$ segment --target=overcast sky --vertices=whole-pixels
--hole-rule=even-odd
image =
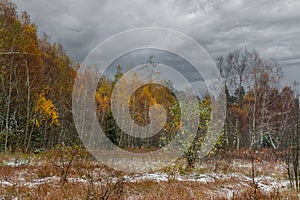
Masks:
[[[37,24],[40,32],[45,32],[50,35],[52,40],[61,42],[71,57],[78,61],[82,61],[97,44],[112,35],[128,29],[151,26],[169,28],[180,31],[190,36],[203,45],[213,58],[223,55],[236,48],[256,49],[266,58],[275,58],[283,68],[286,83],[290,83],[294,80],[300,81],[300,0],[257,0],[253,1],[243,0],[146,0],[115,1],[109,0],[14,0],[19,10],[26,10],[31,16],[33,22]]]

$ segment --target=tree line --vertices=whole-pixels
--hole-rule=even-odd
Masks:
[[[299,109],[298,94],[296,90],[297,83],[295,82],[293,86],[282,86],[282,79],[283,74],[280,67],[273,60],[267,61],[262,58],[255,50],[251,51],[239,49],[229,53],[228,56],[217,58],[217,65],[225,81],[225,85],[227,100],[227,114],[226,118],[224,144],[229,148],[233,148],[237,149],[242,148],[255,148],[270,147],[274,149],[284,149],[290,146],[294,135],[298,133],[298,115]]]
[[[78,63],[73,62],[60,44],[51,41],[47,35],[39,36],[36,25],[30,21],[30,17],[26,12],[18,13],[15,5],[8,0],[0,0],[0,7],[0,130],[0,151],[32,151],[50,148],[57,144],[64,143],[68,145],[81,144],[74,125],[72,113],[72,92],[74,81],[77,75]],[[224,56],[217,58],[216,63],[225,82],[227,109],[224,133],[215,147],[219,150],[252,149],[268,147],[275,149],[285,149],[299,145],[298,138],[298,131],[299,108],[298,95],[292,86],[282,86],[282,71],[276,62],[264,60],[256,50],[237,49]],[[147,85],[138,89],[130,99],[129,107],[132,122],[143,126],[150,123],[148,113],[151,106],[161,103],[167,112],[166,122],[163,129],[155,136],[143,139],[132,137],[122,131],[123,127],[119,127],[114,120],[111,108],[111,95],[116,84],[123,75],[121,66],[118,66],[114,78],[102,77],[99,81],[98,88],[95,92],[95,98],[99,123],[109,138],[117,145],[124,148],[143,148],[147,149],[156,148],[166,145],[177,133],[180,127],[180,107],[174,94],[179,91],[173,90],[157,85]],[[209,96],[199,100],[198,106],[200,121],[196,138],[186,153],[193,160],[201,146],[202,138],[206,131],[209,124],[211,104]],[[141,81],[136,77],[132,77],[132,81]],[[124,126],[131,126],[131,124],[124,124]]]
[[[61,44],[52,42],[47,35],[38,36],[36,25],[30,21],[30,17],[26,12],[18,13],[14,4],[7,0],[0,0],[0,7],[0,83],[0,147],[1,151],[14,151],[19,150],[26,151],[49,147],[61,142],[65,141],[71,144],[75,143],[77,139],[72,117],[71,97],[72,87],[76,74],[75,65],[66,53]]]

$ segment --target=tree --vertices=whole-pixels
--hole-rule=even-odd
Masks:
[[[217,58],[217,66],[220,71],[221,75],[225,81],[225,86],[227,97],[227,110],[231,112],[227,112],[225,132],[225,141],[229,147],[235,146],[238,150],[240,147],[240,143],[242,131],[240,121],[242,116],[240,111],[243,110],[244,105],[243,100],[245,92],[245,87],[247,84],[247,77],[250,70],[252,66],[252,62],[255,52],[255,51],[250,52],[245,48],[244,50],[238,49],[231,52],[226,56]]]
[[[29,15],[25,12],[18,15],[14,4],[7,0],[0,0],[0,6],[0,78],[1,82],[0,89],[0,127],[1,146],[5,152],[9,149],[14,150],[18,147],[23,150],[28,150],[31,145],[30,143],[35,140],[35,125],[32,121],[39,117],[34,108],[36,102],[42,94],[50,100],[57,110],[61,125],[61,129],[55,126],[46,131],[41,131],[47,134],[49,130],[51,137],[47,139],[53,144],[57,143],[63,137],[62,134],[70,130],[69,137],[73,136],[73,140],[77,140],[74,127],[71,111],[71,95],[76,72],[72,67],[71,61],[60,44],[52,44],[47,37],[41,39],[38,37],[36,25],[31,23]]]
[[[255,54],[255,57],[253,61],[252,68],[250,74],[250,79],[252,84],[249,87],[249,95],[251,92],[253,100],[249,106],[249,112],[251,113],[250,134],[251,141],[250,146],[251,148],[255,146],[259,147],[263,147],[264,143],[264,138],[269,137],[272,144],[273,138],[271,132],[274,127],[271,122],[271,121],[276,115],[280,115],[274,106],[278,97],[278,91],[280,80],[281,75],[280,68],[276,64],[264,62],[259,56],[258,54]]]
[[[250,52],[246,49],[244,50],[236,50],[230,53],[225,57],[221,57],[217,59],[217,64],[224,79],[226,84],[227,104],[227,108],[225,132],[225,139],[226,143],[229,148],[236,147],[234,148],[247,147],[253,148],[269,146],[275,149],[279,148],[287,133],[288,128],[295,122],[288,123],[294,107],[295,101],[295,97],[291,88],[287,86],[280,90],[280,86],[282,73],[280,67],[273,60],[266,61],[254,50]]]

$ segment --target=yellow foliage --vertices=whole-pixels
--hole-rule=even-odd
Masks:
[[[97,101],[99,105],[99,110],[104,113],[104,112],[108,112],[110,109],[110,98],[106,96],[103,96],[103,97],[98,93],[96,93],[95,96]]]
[[[34,119],[36,127],[40,127],[40,124],[38,120],[36,119],[35,121]]]
[[[42,116],[42,120],[50,120],[50,124],[53,125],[59,125],[58,112],[57,114],[56,108],[52,101],[48,99],[42,94],[43,95],[40,95],[36,102],[35,111],[36,112],[40,113]],[[40,126],[40,124],[37,119],[35,124],[38,126]]]

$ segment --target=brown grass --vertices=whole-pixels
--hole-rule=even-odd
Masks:
[[[241,183],[241,179],[233,177],[221,179],[214,178],[213,182],[181,181],[176,180],[177,176],[185,177],[183,176],[199,175],[213,173],[226,175],[232,173],[240,174],[249,177],[251,176],[251,168],[249,168],[250,161],[246,152],[235,153],[235,159],[228,157],[223,157],[222,159],[212,158],[202,161],[197,162],[194,169],[188,168],[184,159],[178,160],[176,165],[162,169],[160,172],[168,175],[169,181],[164,181],[158,182],[151,180],[140,180],[136,182],[124,181],[124,173],[112,170],[96,162],[89,153],[81,149],[77,149],[76,153],[72,156],[73,149],[63,148],[65,149],[57,148],[50,151],[39,154],[24,155],[20,154],[0,154],[0,198],[11,199],[16,197],[19,199],[140,199],[144,200],[149,199],[217,199],[215,200],[227,199],[298,199],[297,194],[287,188],[275,188],[269,192],[265,192],[259,188],[255,193],[254,187],[250,181],[245,181]],[[278,179],[286,179],[286,174],[284,168],[278,166],[282,166],[282,161],[276,160],[271,156],[257,154],[255,165],[256,176],[261,176],[278,177]],[[68,164],[71,158],[73,159],[71,163],[65,179],[62,178],[62,162]],[[5,164],[9,161],[17,161],[22,159],[31,161],[18,166],[9,166]],[[234,191],[229,198],[228,191]],[[262,181],[265,186],[269,184]],[[39,184],[40,180],[45,180]]]

